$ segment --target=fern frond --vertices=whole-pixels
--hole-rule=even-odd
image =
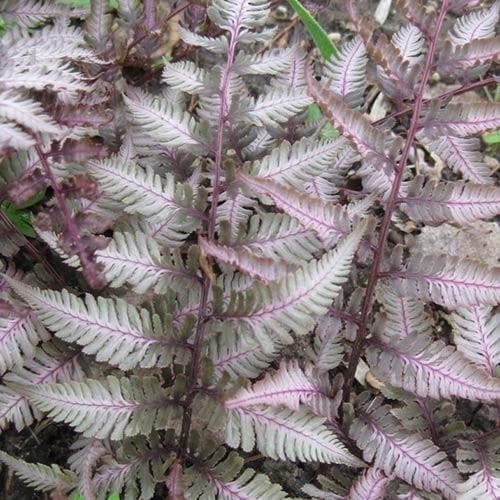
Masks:
[[[424,6],[420,2],[413,0],[396,0],[397,4],[407,19],[429,37],[434,33],[434,29],[436,22],[436,12],[427,12]]]
[[[474,307],[470,308],[462,308],[452,312],[449,317],[453,328],[453,338],[458,350],[466,357],[479,366],[483,368],[490,376],[494,377],[496,368],[500,363],[500,337],[498,333],[500,326],[500,314],[493,311],[488,307]]]
[[[293,47],[282,49],[270,50],[260,55],[252,55],[241,52],[236,55],[234,70],[241,75],[274,75],[284,73],[289,69],[292,63],[294,55],[297,49]]]
[[[140,150],[149,151],[153,143],[159,148],[180,148],[198,145],[200,141],[198,137],[198,125],[192,116],[175,105],[173,105],[165,99],[156,98],[141,92],[136,91],[132,97],[125,96],[124,100],[130,113],[130,119],[133,126],[132,134],[134,146]]]
[[[314,253],[320,249],[321,245],[313,232],[303,228],[298,220],[285,214],[272,213],[264,213],[250,217],[248,231],[237,240],[232,246],[237,249],[243,249],[275,259],[282,259],[292,264],[302,261],[310,261]]]
[[[230,32],[233,37],[237,39],[241,32],[246,32],[245,28],[249,29],[261,27],[265,22],[269,12],[269,7],[268,0],[214,0],[212,7],[209,8],[208,12],[213,22],[221,28]]]
[[[496,26],[498,22],[500,10],[500,4],[497,0],[491,7],[484,9],[474,11],[461,17],[456,20],[448,36],[454,46],[467,44],[474,40],[488,38],[494,36]]]
[[[346,237],[335,249],[328,252],[318,261],[314,260],[278,283],[267,286],[260,285],[243,294],[237,302],[233,302],[224,310],[223,317],[229,320],[235,321],[250,330],[265,347],[269,347],[269,333],[288,339],[290,329],[298,335],[307,333],[316,321],[316,317],[325,314],[331,302],[339,292],[341,284],[346,281],[354,255],[365,230],[366,224],[360,224],[355,231]]]
[[[255,279],[264,283],[268,283],[278,281],[282,279],[296,268],[282,261],[275,260],[271,258],[256,255],[246,250],[241,249],[237,251],[230,247],[225,245],[216,244],[201,237],[199,239],[199,245],[202,252],[213,257],[224,264],[235,268],[241,272],[250,276]]]
[[[256,405],[275,406],[284,406],[297,412],[301,404],[311,407],[328,406],[329,401],[311,365],[303,371],[296,360],[288,363],[282,362],[278,370],[274,374],[267,373],[263,379],[256,382],[250,387],[244,387],[240,389],[231,397],[224,402],[225,408],[231,411]]]
[[[10,66],[6,65],[0,72],[0,84],[8,88],[28,89],[40,91],[50,88],[65,102],[71,102],[78,98],[79,93],[90,90],[88,86],[83,80],[80,74],[69,64],[59,64],[58,66],[41,64],[33,66],[28,72],[24,66]]]
[[[383,335],[395,339],[399,339],[408,337],[412,335],[429,334],[432,332],[432,323],[426,311],[422,302],[407,297],[403,289],[399,287],[379,286],[378,300],[382,303],[384,309],[384,313]]]
[[[79,354],[72,352],[65,352],[52,341],[36,348],[33,359],[26,360],[23,367],[5,375],[3,379],[3,383],[14,382],[24,384],[40,384],[56,382],[65,382],[79,379],[81,372],[78,362]],[[34,418],[38,419],[41,413],[34,407],[30,405],[27,399],[6,385],[1,385],[0,390],[0,427],[4,427],[7,422],[13,422],[18,432],[32,424]]]
[[[426,146],[438,155],[454,172],[462,174],[464,178],[478,184],[491,184],[493,181],[490,168],[484,163],[482,154],[480,152],[480,141],[476,138],[463,138],[448,134],[435,137],[424,133],[417,135],[418,139]]]
[[[378,376],[395,387],[399,387],[425,398],[430,397],[436,399],[458,397],[472,400],[493,401],[500,398],[500,380],[489,376],[486,372],[473,365],[461,352],[439,340],[434,342],[431,337],[424,335],[413,335],[398,341],[382,342],[376,339],[371,340],[367,355],[368,363]]]
[[[409,99],[413,98],[415,91],[415,85],[418,81],[420,66],[416,64],[410,64],[415,61],[404,59],[398,49],[388,38],[385,33],[381,33],[374,42],[375,36],[375,27],[368,16],[364,16],[359,20],[355,18],[355,23],[359,34],[362,38],[367,51],[371,58],[374,59],[385,76],[397,90],[398,97]]]
[[[253,469],[248,468],[241,472],[244,462],[242,458],[235,452],[226,453],[225,449],[221,447],[217,448],[211,443],[204,443],[203,449],[197,451],[194,459],[196,463],[185,471],[185,478],[188,486],[186,490],[185,497],[193,500],[205,498],[219,498],[225,500],[234,500],[248,498],[261,498],[267,500],[281,499],[288,498],[279,485],[271,483],[268,477],[264,474],[256,474]]]
[[[266,474],[257,473],[252,469],[249,468],[244,470],[242,474],[236,479],[227,483],[221,481],[214,477],[210,480],[214,483],[221,498],[225,500],[234,500],[242,498],[256,498],[264,500],[276,500],[289,498],[287,494],[283,491],[279,485],[271,483],[269,478]]]
[[[341,174],[336,169],[340,155],[345,154],[346,142],[343,138],[332,141],[323,141],[317,142],[304,138],[291,145],[286,140],[277,148],[273,149],[269,155],[252,163],[250,173],[255,176],[272,180],[298,188],[302,188],[305,182],[309,182],[316,177],[327,171],[329,175]]]
[[[0,318],[0,375],[2,375],[8,370],[15,368],[21,368],[26,360],[30,360],[34,355],[34,348],[39,341],[43,340],[47,340],[51,337],[46,330],[38,323],[29,309],[20,310],[13,309],[11,314],[5,317]]]
[[[324,73],[329,82],[330,89],[334,94],[338,96],[351,108],[357,108],[363,103],[363,96],[366,84],[366,67],[368,59],[363,41],[358,35],[353,40],[343,45],[332,57],[326,64]]]
[[[221,226],[225,220],[229,227],[230,241],[236,241],[239,229],[247,224],[248,219],[253,213],[253,208],[256,204],[256,201],[243,194],[239,187],[229,186],[228,190],[222,193],[220,197],[221,204],[217,208],[217,228],[220,235],[221,230]]]
[[[411,257],[403,271],[392,271],[382,274],[391,278],[399,280],[409,296],[433,302],[440,305],[454,309],[462,306],[495,305],[500,302],[500,268],[490,268],[474,260],[464,259],[442,254],[434,255],[422,255],[417,253]]]
[[[105,381],[87,379],[83,382],[71,382],[63,384],[45,384],[38,386],[13,383],[8,384],[25,396],[42,411],[46,412],[53,421],[67,423],[84,436],[105,439],[120,440],[126,436],[147,435],[156,429],[169,428],[180,414],[180,408],[174,400],[168,399],[168,394],[156,377],[139,378],[135,377],[119,379],[113,376],[108,376]]]
[[[156,174],[152,168],[142,169],[134,162],[122,162],[118,156],[97,162],[93,161],[89,163],[91,173],[99,182],[104,193],[114,200],[121,203],[126,211],[130,213],[137,213],[148,218],[148,223],[168,223],[177,226],[184,225],[184,228],[179,227],[179,232],[185,228],[188,234],[198,226],[200,214],[193,208],[193,193],[189,186],[177,183],[173,175],[168,173],[163,178]]]
[[[80,438],[70,448],[78,450],[68,458],[68,463],[73,471],[77,474],[79,479],[78,490],[86,499],[95,499],[94,490],[92,482],[93,473],[100,459],[109,452],[103,441],[93,438],[88,439],[84,438]]]
[[[472,223],[479,220],[490,219],[500,214],[500,189],[489,185],[460,182],[438,182],[430,181],[424,184],[424,177],[416,177],[408,186],[405,197],[401,199],[401,208],[412,220],[429,224],[438,224],[451,221],[463,224]]]
[[[492,439],[486,439],[473,443],[466,441],[460,441],[460,445],[457,451],[457,466],[462,473],[469,474],[468,480],[458,486],[458,493],[457,500],[473,500],[481,498],[500,498],[500,459],[499,455],[500,445],[500,437],[497,436]]]
[[[424,48],[424,41],[421,30],[411,24],[409,24],[400,28],[392,37],[392,42],[399,51],[403,60],[408,61],[412,67],[416,63],[417,64],[421,61]]]
[[[314,231],[327,247],[335,243],[343,236],[349,233],[351,225],[347,210],[344,206],[328,203],[292,188],[286,187],[272,180],[239,174],[239,178],[253,191],[269,197],[277,207],[298,220],[304,228]]]
[[[218,54],[227,53],[228,47],[228,39],[226,35],[222,35],[217,37],[209,37],[203,36],[186,29],[179,25],[179,34],[181,38],[186,44],[190,45],[204,48],[210,51]]]
[[[96,252],[96,261],[104,266],[103,271],[111,287],[120,287],[126,282],[132,285],[135,292],[139,294],[152,290],[156,293],[165,293],[168,288],[176,289],[188,286],[197,286],[198,282],[196,276],[185,267],[182,260],[177,252],[172,252],[162,255],[160,246],[153,240],[140,231],[133,232],[114,232],[112,239],[106,248]]]
[[[306,71],[306,79],[309,93],[320,107],[332,124],[342,132],[343,136],[347,138],[357,149],[363,157],[374,156],[381,161],[385,163],[390,159],[394,159],[401,146],[401,140],[394,137],[388,133],[372,126],[369,120],[365,116],[358,112],[350,109],[341,99],[334,95],[324,86],[319,85],[313,78],[310,71]]]
[[[312,360],[316,369],[320,372],[327,372],[336,368],[342,361],[344,354],[344,346],[342,342],[342,335],[340,331],[341,325],[341,321],[329,316],[325,316],[319,320],[314,333],[314,343],[309,354],[310,359]]]
[[[373,462],[373,466],[381,469],[388,475],[394,474],[415,487],[427,491],[439,491],[445,498],[452,499],[456,498],[456,485],[459,481],[458,473],[447,459],[446,454],[436,446],[428,439],[423,439],[420,435],[406,433],[391,412],[391,405],[382,405],[383,398],[377,398],[367,403],[349,429],[349,435],[363,451],[363,457],[368,462]],[[367,392],[358,399],[367,399]]]
[[[259,96],[250,107],[246,110],[245,117],[249,122],[259,126],[277,127],[281,123],[285,122],[290,118],[304,110],[309,105],[314,101],[300,89],[292,89],[286,88],[276,88],[270,89],[270,91]]]
[[[340,463],[355,467],[363,466],[362,462],[348,452],[335,435],[323,424],[323,420],[313,415],[302,407],[297,412],[287,409],[252,407],[245,407],[230,411],[228,416],[229,420],[227,425],[226,442],[233,447],[241,446],[244,451],[250,452],[256,447],[261,453],[274,459],[289,460],[311,461],[327,463]]]
[[[20,70],[27,71],[28,68],[39,67],[43,65],[67,63],[69,61],[78,61],[102,63],[102,60],[98,59],[93,51],[89,49],[86,43],[83,30],[75,26],[69,26],[57,21],[54,25],[49,25],[41,29],[35,30],[29,38],[25,37],[18,38],[14,37],[12,43],[6,43],[3,52],[7,59],[6,64],[10,66],[18,66]]]
[[[91,43],[99,52],[104,50],[106,43],[109,39],[109,32],[111,28],[112,19],[108,12],[108,2],[105,0],[93,0],[90,5],[90,11],[86,19],[85,29],[87,33]]]
[[[0,120],[0,153],[3,149],[12,148],[22,150],[26,150],[35,144],[35,139],[27,133],[23,131],[20,127],[13,123]],[[0,224],[4,225],[1,221]]]
[[[450,41],[445,44],[436,67],[442,73],[453,73],[459,70],[470,70],[478,66],[500,61],[500,35],[493,38],[481,39],[476,39],[463,45],[457,45],[454,48]]]
[[[177,460],[171,465],[169,473],[165,482],[166,484],[169,497],[169,500],[183,500],[186,496],[187,485],[185,480],[184,475],[182,464],[179,459]]]
[[[434,117],[429,120],[424,120],[424,125],[428,134],[435,134],[435,131],[443,130],[449,130],[451,134],[457,137],[468,137],[473,135],[480,134],[496,129],[500,127],[500,103],[482,103],[462,104],[450,104],[443,109]]]
[[[204,90],[204,89],[207,84],[208,76],[205,70],[196,66],[192,61],[182,61],[174,63],[171,63],[165,60],[164,64],[164,68],[162,76],[162,81],[169,85],[173,89],[192,94],[197,94]]]
[[[49,134],[56,137],[60,135],[63,130],[52,119],[51,117],[45,114],[40,104],[29,98],[21,95],[17,92],[10,91],[0,92],[0,116],[2,119],[11,120],[36,133]]]
[[[65,469],[61,469],[59,466],[54,464],[50,466],[44,464],[34,463],[30,463],[20,459],[17,459],[0,450],[0,461],[14,471],[17,476],[29,486],[39,491],[47,491],[58,490],[66,492],[74,488],[77,484],[77,479],[75,474],[71,471]]]
[[[12,288],[30,305],[44,325],[58,337],[67,342],[75,342],[83,346],[84,353],[96,355],[96,360],[108,362],[125,370],[131,369],[138,365],[143,367],[168,366],[173,356],[183,353],[182,343],[174,338],[165,338],[165,324],[162,328],[158,318],[153,316],[145,309],[139,309],[120,299],[86,296],[85,301],[65,290],[60,292],[49,290],[40,290],[11,280]]]
[[[349,500],[378,500],[384,497],[387,487],[392,479],[388,477],[379,469],[375,467],[371,467],[363,472],[363,473],[350,488],[347,498]]]
[[[260,345],[251,339],[244,338],[229,330],[211,338],[207,346],[207,350],[210,358],[212,360],[215,374],[220,377],[225,371],[233,378],[244,377],[248,379],[252,379],[257,377],[270,365],[274,358],[278,356],[277,350],[269,353],[263,351]]]
[[[174,456],[169,445],[163,446],[157,433],[153,431],[147,438],[140,435],[125,439],[123,445],[114,456],[106,455],[106,466],[99,469],[95,474],[93,480],[93,490],[105,499],[110,494],[122,494],[124,498],[140,498],[146,500],[153,498],[156,484],[165,480],[165,476],[169,466],[174,460]]]
[[[57,5],[51,2],[41,0],[6,0],[0,9],[0,15],[5,19],[8,24],[15,24],[21,28],[27,30],[47,21],[54,17],[58,19],[68,18],[74,16],[84,15],[86,11],[80,10],[71,10],[61,5]]]

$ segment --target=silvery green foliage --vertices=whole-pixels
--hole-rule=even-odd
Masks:
[[[416,225],[465,224],[492,219],[500,213],[500,194],[477,137],[500,126],[499,103],[455,104],[441,97],[423,101],[425,68],[459,78],[465,87],[476,85],[500,53],[495,32],[500,2],[443,1],[440,8],[455,18],[448,34],[439,30],[440,17],[417,2],[396,2],[408,21],[390,37],[375,33],[370,21],[361,17],[353,0],[345,3],[357,34],[339,45],[337,54],[321,68],[319,82],[302,48],[293,44],[281,50],[273,47],[274,31],[266,26],[271,4],[266,0],[209,0],[205,25],[190,29],[191,10],[178,27],[183,57],[163,58],[161,74],[155,73],[172,21],[166,3],[119,0],[116,11],[104,0],[92,1],[90,11],[68,9],[48,0],[7,1],[0,9],[8,30],[0,39],[0,203],[0,422],[19,431],[45,417],[80,434],[67,456],[68,466],[30,463],[0,451],[0,460],[33,488],[100,499],[115,491],[127,498],[280,499],[298,495],[278,473],[274,484],[257,462],[249,467],[247,458],[331,464],[302,491],[311,498],[379,499],[393,492],[399,498],[496,498],[498,494],[498,435],[491,414],[500,395],[498,314],[500,270],[460,256],[411,253],[381,237],[383,223],[396,235],[405,222]],[[33,228],[54,254],[49,261],[19,232],[5,210],[4,200],[20,210],[48,186],[52,187],[37,207]],[[446,182],[405,169],[410,146],[428,150],[447,165]],[[396,106],[395,120],[369,121],[367,84]],[[310,124],[306,111],[315,100],[340,134],[336,139],[321,139],[322,121]],[[479,403],[491,432],[483,435],[474,418],[467,427],[455,413]],[[16,271],[15,258],[26,250],[38,257],[48,273]],[[366,386],[362,391],[349,379],[351,364],[359,364],[356,380]],[[203,50],[202,65],[188,54]],[[414,105],[422,109],[407,125]],[[451,331],[443,335],[444,319]]]

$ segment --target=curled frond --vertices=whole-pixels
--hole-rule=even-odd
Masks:
[[[429,224],[438,224],[446,222],[456,222],[462,224],[472,223],[479,220],[491,219],[500,214],[500,189],[489,185],[460,182],[441,182],[429,181],[424,185],[424,177],[416,177],[408,187],[405,197],[401,199],[401,208],[412,220]]]
[[[370,366],[382,380],[389,382],[393,386],[402,388],[425,398],[430,397],[436,399],[458,397],[472,400],[493,401],[500,398],[500,380],[492,377],[469,361],[461,352],[441,341],[433,341],[430,336],[416,334],[398,341],[384,342],[374,339],[370,343],[367,355],[367,359]]]
[[[452,499],[456,498],[456,485],[459,481],[458,474],[443,452],[428,439],[423,439],[420,435],[406,433],[392,414],[390,405],[382,405],[383,398],[377,398],[362,406],[349,430],[349,435],[363,451],[363,457],[368,462],[373,462],[373,466],[381,469],[388,475],[394,474],[408,483],[426,491],[439,491],[445,498]],[[360,396],[360,401],[366,400],[366,394]]]

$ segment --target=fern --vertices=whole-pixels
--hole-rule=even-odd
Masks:
[[[223,0],[172,2],[95,0],[82,10],[58,0],[8,0],[2,3],[0,91],[0,423],[4,441],[36,424],[69,427],[76,437],[68,449],[58,448],[57,464],[28,462],[1,452],[0,459],[31,487],[58,496],[192,499],[371,498],[496,498],[498,494],[498,416],[500,344],[498,332],[499,275],[494,252],[483,251],[482,230],[493,233],[500,208],[494,146],[480,137],[499,128],[500,112],[495,93],[500,1],[456,0],[425,2],[397,0],[398,14],[379,30],[364,3],[347,0],[307,6],[330,31],[328,9],[345,11],[352,34],[343,33],[332,58],[323,62],[302,37],[301,16],[280,27],[276,2],[261,0]],[[420,245],[421,239],[438,234],[440,250]],[[466,254],[460,239],[475,226]],[[449,230],[452,223],[454,240],[442,241]]]

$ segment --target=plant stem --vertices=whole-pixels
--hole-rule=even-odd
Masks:
[[[423,103],[423,97],[432,69],[432,65],[438,41],[446,13],[448,9],[448,0],[443,0],[433,37],[431,39],[419,89],[415,99],[409,131],[399,164],[396,171],[396,175],[387,204],[380,234],[363,303],[360,324],[353,347],[346,375],[343,396],[345,401],[349,400],[351,389],[354,379],[355,372],[367,337],[367,326],[375,289],[379,276],[379,272],[393,214],[399,194],[401,184],[413,142],[418,129],[419,119]]]
[[[220,90],[220,103],[215,153],[215,159],[211,205],[208,220],[208,240],[213,241],[215,237],[216,220],[221,181],[224,130],[229,110],[229,89],[231,72],[233,67],[236,51],[236,46],[239,33],[239,26],[231,34],[226,65],[222,76]],[[204,275],[202,286],[202,294],[193,344],[193,356],[188,375],[186,387],[187,391],[186,406],[184,410],[179,445],[180,454],[186,455],[187,451],[192,417],[192,405],[195,395],[194,389],[197,381],[201,356],[201,350],[204,334],[206,321],[208,317],[208,299],[211,286],[211,282],[208,276]]]
[[[96,271],[92,269],[94,267],[85,250],[82,243],[77,229],[74,223],[70,212],[55,177],[39,144],[35,144],[35,149],[39,157],[46,176],[52,188],[60,210],[64,220],[69,236],[75,247],[75,251],[80,260],[82,266],[83,274],[91,286],[98,284],[99,278]]]

